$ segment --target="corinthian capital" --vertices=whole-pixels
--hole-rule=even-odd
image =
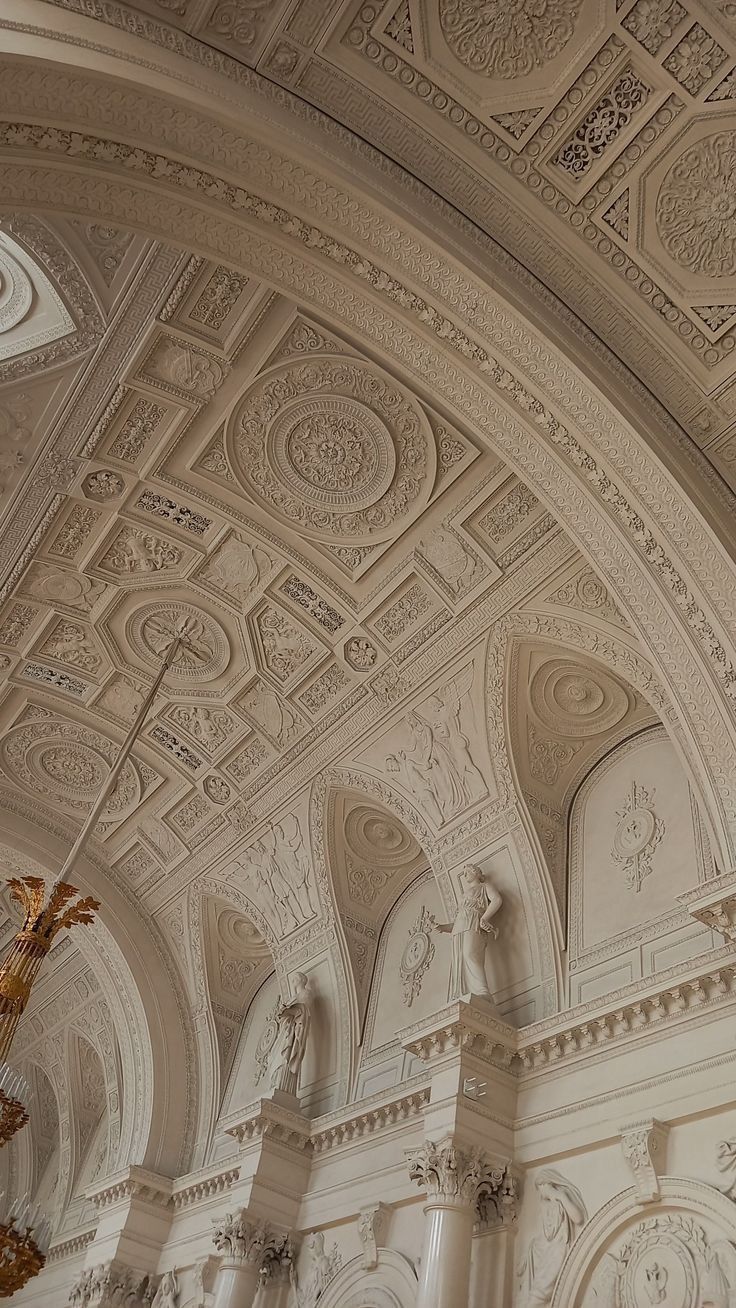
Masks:
[[[505,1168],[490,1163],[479,1148],[462,1148],[449,1141],[439,1142],[425,1141],[421,1148],[409,1156],[408,1163],[410,1178],[427,1191],[430,1198],[475,1208],[480,1200],[490,1197],[501,1192],[506,1174]]]
[[[213,1232],[213,1241],[217,1250],[229,1259],[260,1266],[263,1260],[269,1232],[265,1223],[249,1219],[245,1211],[226,1214],[223,1220],[217,1223]]]

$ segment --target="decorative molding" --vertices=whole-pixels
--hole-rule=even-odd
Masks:
[[[357,1225],[358,1234],[362,1247],[362,1265],[365,1270],[370,1271],[378,1265],[378,1249],[384,1245],[391,1216],[391,1206],[379,1202],[360,1209]]]
[[[661,1194],[659,1176],[666,1172],[666,1153],[667,1139],[670,1129],[668,1124],[650,1118],[630,1123],[620,1129],[623,1156],[632,1173],[639,1200],[643,1205],[660,1200]]]
[[[437,1144],[429,1140],[425,1141],[420,1148],[406,1155],[410,1179],[426,1191],[429,1200],[477,1210],[479,1204],[500,1195],[506,1180],[506,1167],[491,1163],[480,1148],[463,1148],[448,1139]]]
[[[435,956],[435,946],[431,936],[436,924],[435,916],[423,905],[419,914],[409,929],[409,936],[401,956],[399,967],[404,1002],[409,1008],[421,991],[423,979]]]

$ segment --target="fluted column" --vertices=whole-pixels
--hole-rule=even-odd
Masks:
[[[426,1190],[428,1199],[424,1209],[425,1229],[419,1290],[416,1308],[468,1308],[472,1239],[479,1201],[501,1191],[505,1177],[505,1169],[488,1163],[481,1151],[475,1148],[461,1148],[448,1140],[438,1144],[428,1141],[409,1159],[410,1177]]]
[[[228,1215],[216,1226],[213,1236],[215,1247],[223,1256],[218,1272],[215,1288],[214,1308],[252,1308],[259,1285],[261,1269],[269,1234],[265,1223],[251,1220],[243,1211]]]

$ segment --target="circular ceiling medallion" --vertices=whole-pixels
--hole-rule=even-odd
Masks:
[[[664,247],[676,263],[698,275],[714,278],[731,277],[736,273],[736,132],[722,132],[700,141],[677,159],[664,178],[657,197],[656,210],[657,227]]]
[[[270,452],[275,472],[283,484],[318,507],[365,509],[381,498],[389,488],[395,472],[395,452],[388,429],[366,406],[341,397],[325,396],[289,405],[274,422],[271,433]]]
[[[374,369],[358,361],[331,358],[284,367],[253,385],[234,412],[226,433],[227,452],[241,484],[270,512],[309,534],[352,541],[396,534],[426,506],[434,479],[435,451],[425,414],[413,400]]]
[[[33,297],[33,290],[29,277],[14,257],[5,249],[0,248],[0,333],[9,331],[23,321],[31,308]]]
[[[71,811],[86,811],[95,800],[117,754],[117,745],[99,734],[77,724],[51,717],[24,724],[10,731],[0,747],[0,761],[4,769],[25,789]],[[141,785],[135,768],[129,759],[103,812],[103,820],[118,820],[133,811],[141,800]]]
[[[69,572],[50,572],[46,574],[39,574],[33,578],[32,593],[34,597],[43,598],[72,607],[81,607],[93,588],[91,580],[82,574]]]
[[[533,676],[530,691],[532,707],[539,720],[557,735],[575,738],[588,737],[612,729],[624,718],[630,707],[629,696],[620,684],[601,670],[592,670],[564,660],[551,660],[540,667]]]
[[[168,676],[184,680],[208,681],[220,675],[227,667],[230,657],[229,642],[223,629],[213,618],[190,605],[183,605],[172,601],[144,605],[131,615],[126,625],[126,636],[132,648],[144,662],[159,665],[172,641],[181,629],[184,620],[188,620],[186,642],[180,647]]]
[[[243,914],[231,909],[224,909],[219,915],[217,921],[217,929],[220,942],[227,950],[241,958],[255,959],[264,958],[269,954],[269,949],[263,937],[256,927]]]
[[[445,40],[456,58],[470,71],[501,79],[517,78],[528,75],[560,53],[572,37],[582,0],[459,0],[439,0],[440,23]]]
[[[411,863],[420,853],[420,847],[403,825],[391,816],[363,806],[356,806],[349,811],[345,823],[345,838],[352,852],[361,860],[370,865],[385,865],[396,866]]]

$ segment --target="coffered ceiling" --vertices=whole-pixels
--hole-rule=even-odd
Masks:
[[[502,251],[506,250],[559,301],[560,329],[576,331],[570,309],[598,338],[588,344],[618,356],[685,428],[732,486],[736,456],[732,429],[736,412],[732,352],[736,338],[736,263],[732,246],[736,19],[725,0],[602,0],[480,5],[471,0],[404,0],[364,3],[354,0],[245,0],[139,0],[138,9],[257,70],[322,110],[392,157],[491,236]],[[109,5],[106,21],[127,28],[123,6]],[[162,42],[163,25],[149,24],[148,38]],[[54,0],[66,9],[80,9],[79,0]]]
[[[347,973],[364,1014],[380,933],[397,896],[431,863],[449,914],[457,866],[515,829],[541,940],[535,959],[547,1012],[556,1006],[553,948],[565,951],[567,815],[582,777],[617,742],[662,720],[678,736],[674,698],[634,626],[621,563],[619,595],[584,556],[586,485],[576,484],[580,532],[574,545],[561,506],[517,477],[501,418],[471,427],[435,384],[320,301],[317,273],[310,301],[268,273],[209,256],[183,227],[178,244],[63,212],[59,203],[44,214],[6,214],[0,232],[0,779],[3,804],[29,849],[53,831],[55,860],[90,807],[183,616],[190,631],[94,834],[93,861],[116,901],[150,927],[194,1015],[210,1011],[218,1045],[206,1078],[226,1080],[244,1015],[267,975],[323,944],[332,959],[336,1012],[348,1023]],[[662,460],[677,422],[698,487],[703,468],[726,505],[736,484],[736,257],[734,253],[736,18],[719,0],[549,0],[546,4],[435,0],[143,0],[133,7],[110,2],[93,28],[102,49],[125,33],[237,82],[249,69],[355,134],[353,148],[386,181],[382,201],[393,220],[403,204],[388,160],[403,164],[433,241],[450,204],[456,225],[445,256],[478,269],[593,375],[625,414],[644,413],[658,429]],[[661,610],[680,606],[730,685],[716,630],[666,572]],[[40,123],[3,141],[9,150],[76,150],[74,134]],[[459,290],[463,313],[493,337],[479,291]],[[65,1045],[66,1070],[105,1055],[105,1013],[94,1052]],[[76,968],[83,985],[98,985],[82,954],[57,949],[51,964]],[[88,14],[84,0],[48,0],[38,12]],[[110,160],[87,139],[84,165],[97,180]],[[361,256],[317,232],[358,279]],[[379,268],[368,292],[410,295]],[[440,340],[455,329],[415,297]],[[525,416],[542,426],[542,402],[525,393]],[[669,529],[687,555],[687,532],[673,509]],[[517,332],[519,365],[533,373],[532,350]],[[676,681],[669,631],[656,645]],[[626,530],[643,541],[647,524],[631,510]],[[97,1100],[78,1119],[91,1140]],[[352,215],[346,208],[330,218],[348,236]],[[709,696],[691,678],[680,699]],[[499,389],[511,390],[513,377],[498,364]],[[192,169],[197,186],[226,186]],[[616,498],[601,472],[600,500]],[[195,1127],[187,1118],[187,1162]],[[483,353],[466,337],[464,355]]]

